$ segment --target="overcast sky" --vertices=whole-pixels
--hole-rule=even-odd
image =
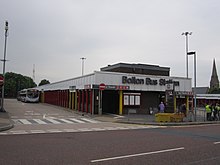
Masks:
[[[7,55],[6,72],[14,72],[28,76],[33,78],[33,67],[35,64],[35,81],[37,84],[43,79],[47,79],[52,82],[73,78],[81,75],[82,62],[80,58],[85,56],[84,74],[88,74],[105,66],[121,62],[130,63],[140,63],[158,65],[171,68],[171,76],[186,77],[185,37],[180,34],[186,31],[193,32],[189,39],[189,51],[197,51],[197,86],[209,86],[211,76],[213,59],[216,58],[217,71],[219,75],[220,71],[220,0],[0,0],[0,55],[3,59],[4,37],[4,28],[5,20],[9,21],[9,33],[7,45]],[[193,55],[189,59],[189,77],[193,77]]]

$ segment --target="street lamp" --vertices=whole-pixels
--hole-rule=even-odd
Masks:
[[[194,92],[193,90],[194,96],[194,104],[195,118],[195,122],[196,120],[196,52],[189,52],[188,51],[187,56],[194,55]]]
[[[184,32],[181,34],[186,36],[186,76],[188,79],[188,35],[192,35],[192,32]]]
[[[82,77],[84,74],[84,60],[87,58],[83,57],[79,59],[83,60],[82,61]]]
[[[3,76],[4,80],[3,78],[2,94],[1,107],[0,111],[3,112],[5,112],[4,105],[4,90],[5,76],[5,67],[6,57],[6,53],[7,39],[9,26],[8,25],[8,21],[5,21],[5,36],[4,51],[4,56],[3,60],[0,61],[3,61]]]

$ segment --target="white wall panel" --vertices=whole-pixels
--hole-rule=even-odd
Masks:
[[[177,91],[192,91],[191,84],[191,79],[189,79],[177,77],[160,76],[146,75],[130,74],[122,73],[103,72],[102,72],[95,72],[95,83],[98,84],[105,83],[103,84],[110,85],[125,85],[130,87],[130,90],[134,90],[153,91],[165,91],[166,87],[165,85],[159,85],[159,80],[162,79],[175,81],[179,82],[179,86],[176,86],[175,89]],[[129,78],[135,77],[137,79],[144,80],[144,84],[124,83],[122,83],[122,76],[126,76]],[[147,85],[146,82],[146,78],[150,78],[152,80],[156,80],[158,84],[156,85]]]
[[[189,79],[178,77],[158,76],[148,75],[133,74],[121,73],[106,72],[96,71],[94,73],[80,77],[75,78],[62,81],[46,85],[39,87],[36,88],[40,90],[42,89],[47,90],[60,90],[69,89],[70,86],[76,86],[76,89],[84,89],[84,85],[94,84],[98,85],[102,83],[109,85],[129,86],[130,90],[147,91],[163,91],[167,90],[165,85],[160,85],[159,83],[160,79],[165,79],[166,81],[170,80],[174,81],[179,82],[179,86],[175,86],[175,91],[183,91],[190,92],[192,91],[191,80],[192,79]],[[122,83],[122,77],[126,75],[128,79],[129,78],[135,77],[136,81],[137,79],[139,80],[144,82],[139,84],[131,83]],[[154,85],[152,85],[146,84],[146,78],[148,78],[152,80],[153,81],[158,82]]]

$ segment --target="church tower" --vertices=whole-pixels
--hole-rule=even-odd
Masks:
[[[217,88],[219,88],[219,81],[216,68],[215,60],[214,58],[213,63],[212,74],[210,84],[210,90]]]

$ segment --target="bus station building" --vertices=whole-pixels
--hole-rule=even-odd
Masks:
[[[129,109],[133,109],[138,114],[149,114],[152,110],[157,111],[158,105],[162,100],[165,104],[166,107],[165,112],[177,112],[181,104],[186,103],[187,110],[189,109],[192,97],[192,92],[191,79],[183,77],[170,77],[170,68],[166,67],[161,67],[157,65],[118,63],[119,64],[109,65],[100,69],[100,71],[94,71],[93,73],[70,79],[37,87],[37,88],[41,93],[41,102],[59,106],[67,108],[84,113],[95,114],[99,114],[108,113],[121,115],[124,114],[128,114]]]

